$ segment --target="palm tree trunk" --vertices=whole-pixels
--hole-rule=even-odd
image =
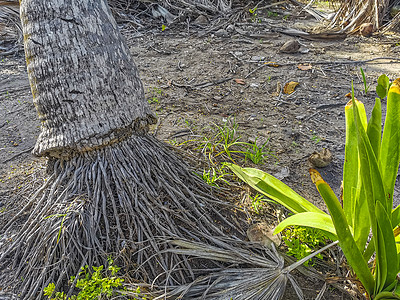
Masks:
[[[23,27],[24,43],[28,72],[34,101],[42,126],[42,130],[34,149],[36,155],[68,158],[75,152],[84,152],[103,147],[124,140],[135,132],[146,132],[149,124],[154,123],[155,118],[145,100],[143,88],[137,69],[129,53],[129,49],[118,30],[117,25],[105,0],[94,1],[84,0],[57,1],[23,0],[20,7],[20,14]]]

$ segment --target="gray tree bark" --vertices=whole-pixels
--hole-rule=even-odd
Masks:
[[[254,286],[262,286],[272,271],[287,282],[286,273],[282,275],[274,271],[284,268],[283,259],[276,253],[263,248],[253,252],[239,239],[245,236],[243,222],[236,220],[240,213],[212,196],[211,188],[197,177],[187,165],[164,145],[146,132],[149,126],[155,119],[144,98],[144,92],[135,67],[105,0],[21,0],[21,15],[29,77],[35,104],[42,124],[42,130],[34,150],[35,154],[53,158],[54,165],[50,176],[18,213],[0,230],[2,235],[15,225],[19,232],[4,245],[0,245],[0,283],[14,288],[22,299],[43,299],[43,288],[54,282],[56,291],[65,290],[68,299],[74,292],[75,283],[68,285],[71,275],[78,279],[82,266],[106,265],[108,255],[116,255],[125,265],[125,277],[131,282],[143,281],[158,286],[157,294],[180,298],[184,293],[187,299],[203,298],[207,294],[208,299],[226,298],[225,288],[232,295],[243,295],[234,299],[252,299],[254,294],[245,276],[242,283],[237,281],[241,276],[242,270],[233,270],[228,274],[222,272],[228,264],[258,265],[267,270],[267,277],[261,276]],[[226,211],[229,216],[234,214],[234,224],[222,214]],[[284,284],[279,286],[279,291],[270,291],[275,295],[282,294]],[[249,287],[248,294],[243,294],[243,284]],[[236,282],[238,291],[232,291],[232,282]],[[265,259],[266,252],[272,260]],[[259,270],[247,276],[253,277]]]
[[[138,75],[137,69],[131,57],[127,46],[118,30],[117,25],[105,0],[22,0],[20,14],[23,27],[25,53],[29,78],[35,106],[38,112],[42,130],[35,147],[33,153],[39,156],[46,156],[68,158],[75,152],[84,152],[100,148],[126,139],[134,132],[146,131],[149,124],[154,123],[155,118],[145,100],[143,87]]]

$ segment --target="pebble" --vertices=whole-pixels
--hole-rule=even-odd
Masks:
[[[287,42],[279,49],[279,52],[284,53],[297,53],[299,51],[300,47],[300,45],[298,41],[296,40],[291,40]]]
[[[193,23],[199,25],[205,26],[209,24],[209,20],[203,15],[198,15],[200,16],[196,18]]]
[[[214,33],[216,35],[214,36],[221,37],[225,37],[223,38],[229,37],[229,35],[228,31],[227,31],[224,29],[220,29]]]
[[[231,33],[235,31],[235,26],[231,24],[227,26],[226,30]]]
[[[261,61],[265,59],[265,57],[261,56],[252,56],[251,59],[251,61]]]
[[[270,248],[272,247],[272,243],[274,243],[276,247],[280,245],[281,241],[281,237],[280,234],[275,235],[273,234],[274,228],[274,227],[264,222],[263,222],[251,225],[247,231],[247,235],[250,241],[253,242],[259,243],[264,246]]]
[[[374,30],[374,25],[371,23],[365,23],[360,26],[360,34],[365,37],[370,37],[372,34]]]

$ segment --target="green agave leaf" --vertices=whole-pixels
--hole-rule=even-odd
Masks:
[[[345,162],[343,168],[343,207],[345,214],[346,218],[348,222],[353,223],[356,205],[355,204],[356,199],[355,198],[359,189],[359,168],[358,149],[357,130],[356,126],[354,122],[353,110],[353,106],[352,101],[349,101],[345,108],[346,131],[345,154]],[[353,226],[355,225],[351,224]]]
[[[385,291],[380,293],[374,297],[374,300],[399,300],[400,298],[400,291],[398,292],[389,292]]]
[[[391,223],[391,219],[389,215],[381,203],[382,202],[376,202],[376,214],[378,222],[379,236],[380,240],[377,244],[381,244],[385,247],[380,251],[376,251],[381,253],[379,258],[377,255],[376,262],[381,264],[386,264],[385,274],[382,274],[380,285],[378,291],[382,291],[389,286],[396,280],[399,269],[398,265],[397,256],[397,251],[395,239]]]
[[[336,235],[336,231],[331,218],[328,214],[324,213],[308,212],[295,214],[285,219],[281,222],[277,226],[274,231],[274,235],[280,232],[287,227],[293,225],[304,226],[321,229],[332,234],[330,237],[333,241],[337,239]]]
[[[339,243],[348,262],[355,272],[366,290],[370,295],[373,291],[374,285],[374,279],[365,260],[361,259],[362,255],[352,235],[343,210],[338,199],[328,184],[324,181],[319,173],[313,169],[309,170],[312,179],[329,210],[335,228]]]
[[[357,109],[354,110],[355,118],[357,123],[360,159],[360,169],[369,210],[372,230],[374,238],[374,243],[376,254],[375,283],[374,294],[381,292],[386,287],[393,282],[393,273],[396,278],[398,268],[396,247],[394,242],[393,229],[391,222],[391,210],[392,202],[387,202],[385,190],[379,166],[369,139],[364,129],[360,126],[361,122]],[[393,259],[393,264],[387,260]]]
[[[349,224],[354,229],[354,237],[357,245],[361,252],[363,251],[370,231],[370,224],[367,206],[365,198],[365,194],[361,188],[361,180],[359,165],[357,129],[354,119],[354,109],[353,101],[349,101],[345,108],[346,126],[346,135],[345,160],[343,174],[343,207],[346,218]],[[367,128],[367,125],[365,109],[363,104],[356,99],[355,102],[361,114],[363,127]]]
[[[382,121],[382,117],[381,100],[378,98],[376,98],[374,107],[372,111],[371,117],[368,123],[367,130],[367,135],[370,141],[374,153],[376,158],[379,158],[380,149],[381,143]]]
[[[376,89],[376,91],[378,95],[381,99],[385,98],[387,94],[389,88],[390,82],[389,77],[388,79],[387,75],[383,74],[378,79],[378,85]]]
[[[260,170],[252,168],[241,168],[240,166],[230,163],[223,163],[227,166],[242,180],[261,193],[281,204],[290,210],[294,213],[298,213],[310,211],[314,212],[323,213],[323,211],[319,209],[304,198],[302,197],[285,184],[271,175],[268,174]]]
[[[392,212],[392,224],[393,228],[399,225],[400,223],[400,205],[398,205]]]
[[[400,78],[395,80],[389,90],[387,101],[387,110],[384,128],[382,137],[382,141],[380,155],[380,163],[383,181],[385,188],[387,200],[387,206],[392,207],[394,186],[399,168],[400,158],[400,137],[399,133],[400,129]]]

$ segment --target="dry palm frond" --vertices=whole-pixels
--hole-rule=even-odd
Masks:
[[[19,1],[8,1],[0,0],[0,54],[14,53],[16,49],[21,49],[22,41],[22,32],[20,24],[19,13]]]
[[[376,31],[389,27],[395,29],[399,27],[398,25],[400,20],[396,17],[392,19],[391,12],[392,8],[400,5],[400,0],[368,0],[364,1],[356,0],[340,0],[341,4],[340,7],[331,23],[331,27],[340,27],[342,32],[354,33],[358,31],[361,25],[365,23],[372,23]]]
[[[186,286],[181,286],[173,289],[168,293],[161,296],[184,297],[190,299],[249,299],[272,300],[281,299],[285,292],[287,283],[289,280],[296,294],[299,299],[303,299],[303,294],[301,289],[290,272],[302,265],[306,261],[338,243],[337,241],[330,244],[300,260],[284,268],[284,258],[277,252],[272,243],[272,248],[263,248],[261,254],[256,254],[248,249],[239,248],[220,241],[217,242],[219,248],[190,241],[175,240],[170,243],[177,246],[179,249],[171,249],[168,251],[188,256],[199,257],[210,260],[218,260],[235,263],[240,266],[255,266],[244,268],[229,268],[200,277]],[[253,250],[259,246],[253,244]]]
[[[396,32],[400,32],[400,12],[398,12],[393,18],[391,21],[384,25],[384,26],[382,29],[383,32],[387,32],[391,31]],[[400,6],[400,1],[399,4]]]

